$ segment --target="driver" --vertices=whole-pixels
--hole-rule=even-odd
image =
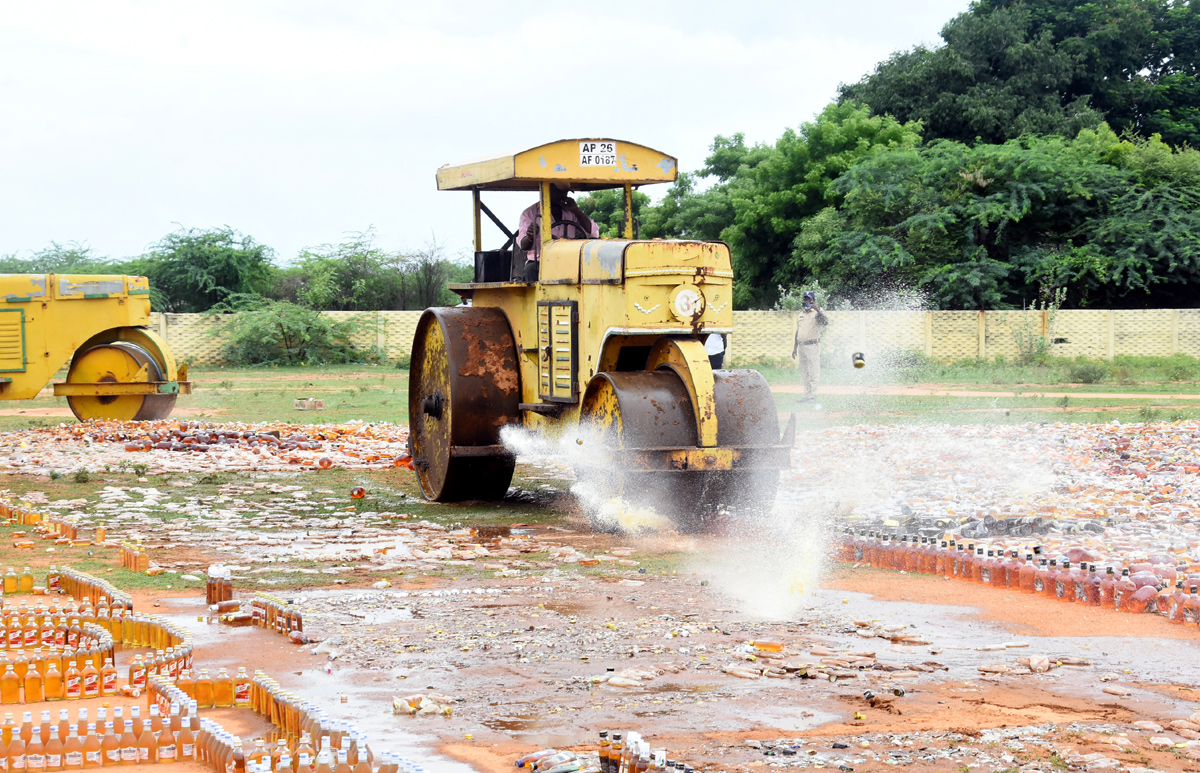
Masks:
[[[573,199],[567,195],[569,188],[566,184],[556,182],[550,187],[551,222],[557,224],[553,226],[552,236],[556,238],[599,238],[598,225],[584,214]],[[528,283],[538,279],[541,244],[540,231],[540,200],[523,211],[520,217],[518,229],[520,236],[518,244],[521,249],[526,251],[528,260],[524,270],[524,278]],[[561,223],[578,223],[578,228]]]

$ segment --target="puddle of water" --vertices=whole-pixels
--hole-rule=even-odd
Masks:
[[[830,712],[787,707],[764,707],[753,712],[740,715],[749,723],[765,725],[778,730],[788,732],[797,732],[809,730],[841,719],[840,715]]]
[[[517,716],[513,717],[496,717],[482,720],[481,724],[495,731],[507,734],[517,741],[547,748],[552,747],[563,748],[593,742],[593,734],[581,731],[577,733],[562,732],[562,728],[554,728],[560,732],[545,732],[549,723],[536,716]]]
[[[350,722],[365,732],[373,749],[391,751],[416,762],[432,773],[476,773],[473,767],[435,754],[430,750],[437,742],[436,736],[422,733],[437,731],[434,723],[445,720],[433,717],[419,719],[392,714],[392,698],[398,691],[391,680],[378,682],[380,673],[341,668],[329,675],[320,669],[306,668],[299,670],[284,668],[267,668],[269,675],[278,680],[283,686],[326,711],[332,718]],[[236,628],[206,624],[196,619],[207,610],[202,598],[186,598],[162,599],[164,616],[190,631],[198,650],[207,647],[229,647],[229,636],[237,637],[242,647],[257,641],[277,646],[283,637],[255,628]],[[215,659],[198,657],[198,665],[213,670],[217,667],[235,665]],[[380,613],[401,614],[409,610],[380,610]],[[348,703],[341,703],[341,695],[349,695]],[[348,595],[353,592],[333,591]]]

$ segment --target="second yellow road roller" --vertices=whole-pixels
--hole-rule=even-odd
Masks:
[[[0,274],[0,400],[29,399],[35,397],[64,365],[70,362],[65,380],[53,385],[54,395],[65,396],[72,412],[80,420],[148,420],[168,418],[179,394],[191,392],[186,366],[179,366],[165,342],[147,327],[150,319],[150,291],[147,277],[114,275]]]

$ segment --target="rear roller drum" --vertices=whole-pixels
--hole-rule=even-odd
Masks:
[[[515,343],[506,317],[497,309],[456,307],[425,310],[418,324],[411,358],[409,395],[410,451],[423,496],[434,501],[495,500],[505,497],[515,466],[515,458],[501,447],[500,428],[519,419],[520,392]]]

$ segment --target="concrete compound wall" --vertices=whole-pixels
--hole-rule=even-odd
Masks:
[[[1018,356],[1018,331],[1049,336],[1055,342],[1050,351],[1055,356],[1109,359],[1119,355],[1164,356],[1179,353],[1200,357],[1200,310],[1157,309],[1153,310],[1065,310],[1054,315],[1033,311],[934,311],[930,312],[830,311],[823,347],[824,356],[841,357],[860,350],[869,356],[887,353],[917,352],[941,361],[1003,356],[1011,360]],[[728,357],[739,365],[790,358],[796,319],[795,312],[743,311],[734,313],[734,329],[728,344]],[[201,365],[222,364],[221,318],[198,314],[154,314],[150,326],[165,338],[179,360]],[[363,324],[353,343],[363,348],[377,348],[390,360],[409,355],[420,311],[384,311],[376,312],[327,312],[334,318],[358,317]]]

